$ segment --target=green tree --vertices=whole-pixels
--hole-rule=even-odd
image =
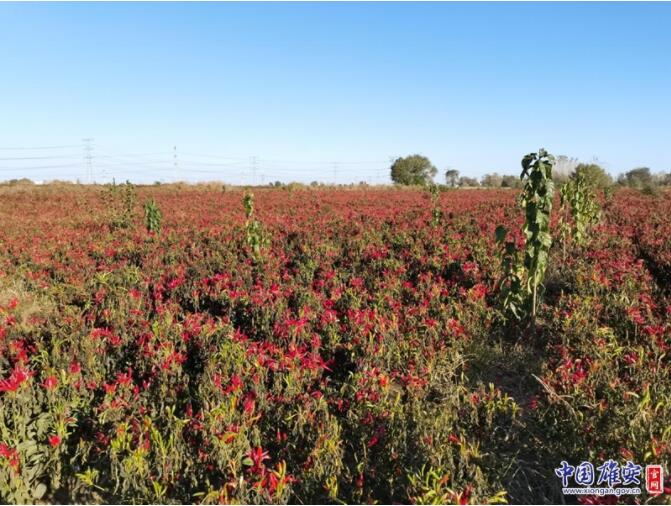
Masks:
[[[482,186],[487,187],[491,187],[496,188],[501,187],[502,181],[502,177],[497,173],[493,173],[489,174],[486,174],[482,177],[481,182]]]
[[[397,158],[391,166],[391,178],[394,183],[404,185],[425,185],[432,181],[432,178],[436,175],[437,171],[436,167],[432,164],[428,158],[421,155],[416,154],[410,156]]]
[[[477,187],[480,185],[477,179],[471,177],[463,176],[461,177],[460,177],[458,182],[458,186],[463,187]]]
[[[447,185],[452,187],[456,187],[458,183],[459,179],[459,171],[455,169],[448,169],[445,174],[445,177]]]
[[[612,185],[613,181],[612,178],[603,168],[596,164],[587,164],[583,163],[576,166],[575,170],[571,177],[573,179],[580,177],[584,178],[586,184],[594,188],[606,188]]]
[[[523,185],[522,181],[518,178],[512,175],[502,175],[501,187],[510,188],[521,188]]]
[[[618,178],[618,183],[639,189],[652,186],[653,182],[653,177],[649,168],[647,167],[641,167],[630,170]]]

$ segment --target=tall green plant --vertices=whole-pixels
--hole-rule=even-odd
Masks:
[[[146,228],[148,232],[157,234],[160,232],[162,217],[161,211],[160,210],[153,199],[145,203],[144,208],[145,218],[145,222]]]
[[[243,204],[245,209],[246,219],[245,227],[246,235],[246,242],[251,249],[255,257],[258,259],[261,254],[261,248],[265,246],[267,242],[260,222],[254,218],[254,195],[250,192],[245,192],[243,199]]]
[[[530,315],[534,325],[552,242],[550,231],[550,219],[552,208],[554,187],[552,179],[552,167],[555,159],[542,148],[536,153],[531,153],[525,156],[522,161],[523,170],[520,177],[524,185],[521,197],[521,204],[525,211],[525,222],[522,229],[525,240],[524,254],[521,262],[514,242],[505,242],[506,230],[502,225],[496,229],[496,241],[502,246],[502,266],[504,271],[500,284],[504,309],[519,320]]]
[[[527,273],[527,289],[531,296],[531,311],[532,319],[535,323],[539,297],[547,266],[552,239],[550,232],[550,218],[553,202],[554,185],[552,178],[552,169],[554,162],[554,157],[541,148],[537,153],[531,153],[525,156],[522,161],[523,170],[520,177],[524,184],[521,202],[525,210],[525,223],[522,230],[526,238],[524,263]]]
[[[523,265],[519,260],[519,253],[514,241],[506,241],[507,230],[504,226],[499,225],[495,232],[497,242],[501,248],[501,257],[503,274],[497,285],[498,290],[500,294],[502,305],[505,311],[511,314],[518,320],[522,319],[527,312],[527,299],[524,284],[525,273]]]
[[[570,226],[563,218],[562,229],[564,233],[570,232],[572,239],[577,245],[582,246],[587,242],[587,233],[590,227],[597,223],[600,219],[601,211],[591,186],[586,179],[583,174],[579,173],[562,187],[560,191],[562,207],[570,212],[572,219],[572,223]]]
[[[127,228],[131,227],[133,220],[133,212],[136,198],[134,185],[129,180],[118,186],[114,180],[111,184],[106,185],[101,196],[104,206],[107,211],[107,222],[111,230]]]
[[[430,195],[432,206],[432,227],[438,227],[442,220],[442,210],[440,207],[439,199],[440,197],[440,190],[439,186],[435,184],[431,184],[428,188]]]

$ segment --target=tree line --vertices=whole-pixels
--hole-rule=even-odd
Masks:
[[[671,185],[671,172],[654,174],[648,167],[635,168],[618,176],[615,180],[605,169],[596,163],[574,163],[566,157],[559,157],[571,167],[567,171],[553,174],[553,179],[560,184],[578,176],[583,177],[592,187],[601,188],[609,187],[615,184],[622,186],[632,187],[641,190],[651,190],[657,187]],[[390,167],[391,179],[395,184],[404,185],[425,185],[433,183],[438,170],[428,158],[418,154],[397,158]],[[493,173],[484,174],[479,180],[473,177],[462,176],[458,170],[450,168],[445,171],[444,176],[445,186],[454,187],[521,188],[523,183],[518,176]]]

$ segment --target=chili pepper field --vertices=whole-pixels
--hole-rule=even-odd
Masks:
[[[254,188],[246,201],[243,189],[214,185],[101,186],[55,184],[0,188],[0,503],[494,503],[619,502],[669,503],[671,481],[659,496],[563,498],[555,470],[562,462],[630,462],[669,466],[671,449],[671,193],[652,195],[625,189],[597,196],[602,214],[581,245],[561,236],[559,196],[549,224],[553,239],[534,325],[512,320],[501,308],[501,279],[504,269],[496,228],[504,224],[507,241],[523,249],[524,212],[517,201],[519,190],[449,190],[433,195],[425,190],[384,187],[304,187]]]

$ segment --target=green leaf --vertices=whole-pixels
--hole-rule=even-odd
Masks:
[[[504,241],[507,233],[507,230],[505,226],[501,225],[498,225],[495,231],[496,242],[500,243]]]

